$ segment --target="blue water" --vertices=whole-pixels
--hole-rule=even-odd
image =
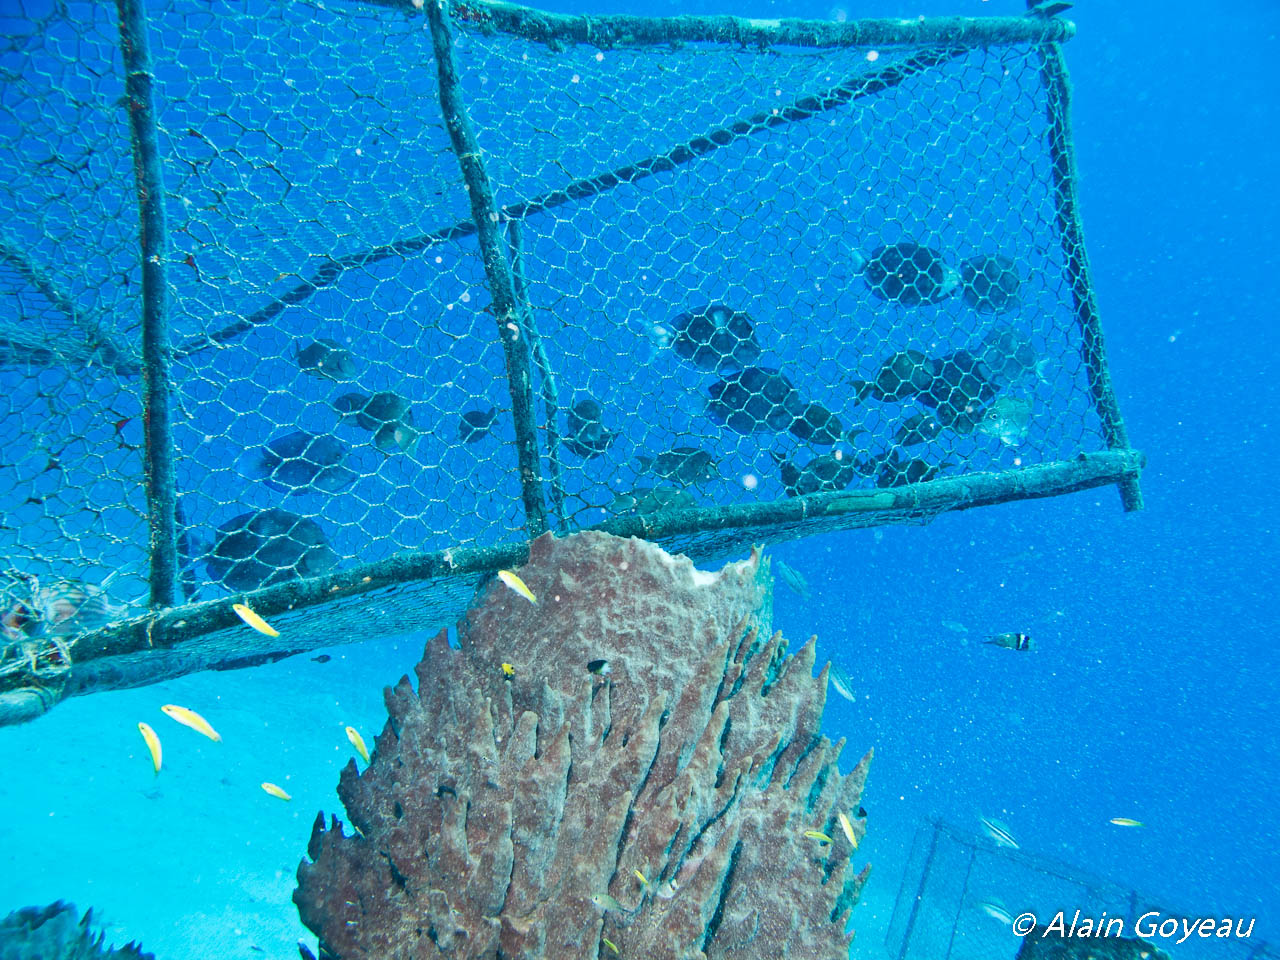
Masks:
[[[1111,488],[942,516],[929,526],[830,535],[778,547],[772,553],[805,574],[813,590],[807,602],[778,588],[775,624],[796,642],[818,632],[821,653],[846,665],[859,703],[830,698],[825,730],[849,739],[848,760],[874,746],[864,853],[875,868],[856,927],[855,957],[883,957],[881,938],[914,832],[924,816],[939,816],[976,829],[979,814],[1003,819],[1027,852],[1051,855],[1195,913],[1259,917],[1254,940],[1280,941],[1280,606],[1273,597],[1280,516],[1273,493],[1280,462],[1271,422],[1277,407],[1280,283],[1280,137],[1280,3],[1089,3],[1071,11],[1080,32],[1064,49],[1074,84],[1074,124],[1084,222],[1113,376],[1133,446],[1146,452],[1145,511],[1125,516]],[[324,666],[302,658],[244,673],[199,675],[144,690],[74,699],[30,727],[0,732],[0,910],[64,897],[104,909],[113,937],[137,936],[163,957],[178,917],[226,944],[225,956],[291,956],[299,929],[288,896],[315,809],[339,807],[332,790],[348,753],[341,727],[353,722],[369,736],[385,719],[377,689],[405,671],[421,641],[345,646]],[[132,725],[160,702],[201,702],[228,742],[220,746],[166,737],[166,780],[154,784]],[[830,2],[641,4],[546,5],[570,12],[707,13],[828,18],[841,14]],[[869,1],[843,5],[848,17],[1018,14],[1020,0]],[[1010,630],[1032,633],[1039,648],[1027,656],[980,645],[982,635]],[[257,782],[287,777],[293,806],[260,800]],[[1142,829],[1114,828],[1111,817],[1141,819]],[[502,383],[490,381],[489,401],[500,399]]]

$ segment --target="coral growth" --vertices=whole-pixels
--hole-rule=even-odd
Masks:
[[[780,634],[767,638],[770,584],[759,554],[709,574],[645,541],[585,532],[559,541],[548,535],[537,540],[520,575],[538,598],[535,605],[495,580],[459,627],[459,650],[437,635],[416,668],[417,692],[406,677],[385,693],[389,716],[371,765],[360,775],[353,760],[343,771],[338,791],[357,834],[345,837],[338,819],[317,818],[294,896],[304,923],[320,938],[322,954],[338,958],[597,958],[714,958],[836,960],[848,954],[847,918],[868,872],[850,870],[851,845],[837,815],[847,813],[855,841],[862,836],[859,801],[871,754],[842,776],[836,766],[842,746],[819,735],[828,673],[813,677],[814,642],[789,657]]]
[[[102,945],[106,935],[100,932],[95,937],[91,932],[92,910],[87,910],[82,919],[73,905],[59,901],[45,907],[24,907],[0,919],[0,960],[154,960],[153,954],[144,953],[134,942],[116,950]]]

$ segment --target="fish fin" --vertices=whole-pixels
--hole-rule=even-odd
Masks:
[[[854,389],[854,394],[855,402],[862,402],[870,397],[874,397],[877,388],[875,382],[863,380],[854,380],[849,382]]]

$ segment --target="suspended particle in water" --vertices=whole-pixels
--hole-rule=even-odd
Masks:
[[[879,52],[875,50],[872,50],[867,53],[866,58],[867,62],[876,62],[879,58]]]

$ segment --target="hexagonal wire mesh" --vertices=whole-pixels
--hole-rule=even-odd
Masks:
[[[560,18],[511,7],[458,6],[453,30],[438,21],[495,199],[491,216],[515,276],[516,314],[502,315],[492,262],[478,255],[473,203],[489,202],[483,184],[464,180],[443,113],[431,24],[416,6],[257,3],[224,14],[178,0],[146,6],[167,246],[161,336],[171,350],[178,565],[186,600],[214,598],[419,554],[515,545],[543,528],[532,502],[559,532],[605,522],[699,556],[853,525],[923,520],[952,507],[1134,479],[1132,460],[1107,461],[1084,481],[1070,471],[1031,489],[1005,475],[1127,445],[1110,390],[1074,212],[1064,105],[1051,103],[1059,21],[994,19],[941,30],[924,23],[858,25]],[[96,3],[64,3],[5,20],[0,275],[10,309],[0,333],[6,408],[0,422],[0,490],[11,640],[58,619],[32,585],[70,578],[107,586],[115,603],[144,599],[156,530],[148,528],[143,368],[138,210],[120,39],[115,11]],[[163,645],[231,622],[219,614],[148,620],[144,646]],[[329,613],[323,631],[304,615],[293,624],[294,650],[342,632]],[[323,599],[279,591],[258,599],[273,612]],[[421,626],[420,615],[385,598],[369,604],[405,608],[379,625]],[[789,498],[816,492],[838,507],[786,509]],[[523,439],[541,458],[523,478],[514,448]],[[401,575],[384,570],[346,587],[385,588]],[[873,494],[850,508],[843,489]]]
[[[1155,957],[1168,957],[1167,947],[1181,960],[1276,960],[1276,951],[1263,941],[1237,935],[1234,921],[1229,936],[1191,937],[1173,947],[1182,932],[1159,934],[1159,925],[1173,919],[1223,918],[1232,914],[1201,904],[1199,912],[1171,910],[1130,887],[1096,877],[1061,861],[1013,849],[940,820],[922,822],[915,836],[886,939],[887,954],[894,960],[983,960],[994,956],[1121,957],[1150,955],[1150,951],[1125,951],[1120,940],[1140,937],[1163,951]],[[1048,949],[1019,951],[1023,938],[1013,932],[1013,921],[1027,912],[1038,919],[1038,929],[1025,939]],[[1075,940],[1044,939],[1061,912],[1061,927],[1078,931]],[[1107,932],[1098,936],[1083,936],[1085,918]]]

